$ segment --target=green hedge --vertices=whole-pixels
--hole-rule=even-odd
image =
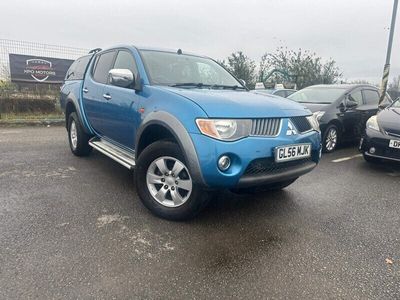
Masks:
[[[12,113],[10,114],[29,113],[37,114],[46,113],[44,114],[59,112],[58,106],[59,92],[60,85],[49,85],[27,84],[16,84],[9,81],[0,81],[0,113],[5,114]]]
[[[0,113],[52,113],[57,111],[58,99],[45,97],[43,98],[28,98],[22,97],[20,98],[0,98]]]

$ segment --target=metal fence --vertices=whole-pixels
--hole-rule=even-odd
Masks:
[[[88,53],[89,49],[71,47],[67,46],[55,45],[32,42],[4,39],[0,39],[0,79],[5,80],[9,78],[10,71],[9,66],[9,53],[49,57],[69,59],[76,59],[79,57]]]

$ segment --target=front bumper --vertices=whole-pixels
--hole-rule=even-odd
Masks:
[[[270,183],[285,181],[297,178],[309,172],[316,167],[317,163],[311,160],[305,161],[291,161],[297,163],[289,167],[280,168],[259,174],[243,175],[239,180],[236,186],[241,188],[242,187],[248,187],[267,184]]]
[[[307,133],[291,136],[287,136],[285,132],[277,137],[249,137],[233,142],[225,142],[213,139],[201,134],[192,133],[191,137],[196,150],[203,177],[208,188],[226,188],[260,186],[271,183],[294,179],[311,171],[318,164],[321,154],[320,135],[317,131],[312,131]],[[312,149],[310,158],[290,161],[289,162],[275,163],[274,157],[275,147],[302,143],[310,143]],[[217,162],[222,155],[228,155],[231,159],[231,166],[227,171],[223,172],[218,169]]]
[[[400,162],[400,149],[389,148],[389,141],[399,139],[380,132],[373,130],[367,129],[365,134],[361,139],[359,147],[359,151],[365,155],[376,158],[394,161]]]

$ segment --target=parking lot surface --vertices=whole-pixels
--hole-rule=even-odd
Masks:
[[[253,196],[237,196],[227,191],[219,193],[206,210],[194,220],[182,223],[170,222],[154,217],[140,203],[133,184],[133,173],[97,152],[86,158],[73,157],[68,147],[65,128],[61,127],[44,128],[0,128],[0,299],[95,298],[100,299],[157,298],[162,299],[217,298],[291,298],[314,299],[340,298],[363,299],[400,299],[400,169],[394,165],[372,166],[364,162],[353,145],[323,156],[320,166],[283,191]]]

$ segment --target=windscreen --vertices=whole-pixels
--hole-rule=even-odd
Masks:
[[[168,85],[170,86],[191,83],[203,85],[211,85],[242,86],[234,77],[216,62],[207,58],[197,56],[158,51],[146,50],[142,50],[141,52],[144,63],[152,84],[157,85]]]
[[[329,104],[335,101],[345,93],[345,89],[339,88],[306,88],[296,92],[290,95],[288,98],[295,101],[302,103],[318,103]]]

